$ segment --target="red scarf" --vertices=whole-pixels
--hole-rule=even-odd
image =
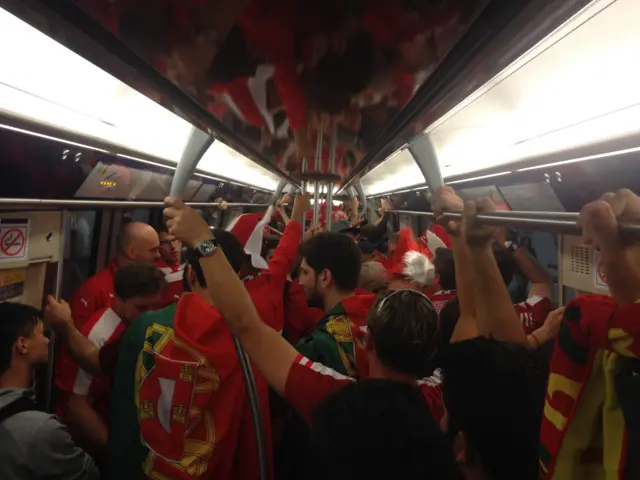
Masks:
[[[613,378],[616,372],[616,362],[621,357],[640,358],[640,303],[619,308],[611,297],[596,295],[589,295],[577,298],[567,306],[559,332],[552,360],[541,430],[540,469],[540,479],[559,480],[573,478],[588,480],[594,478],[610,480],[622,480],[626,457],[626,434],[624,420],[613,385]]]

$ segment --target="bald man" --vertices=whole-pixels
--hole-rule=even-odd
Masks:
[[[160,258],[159,251],[160,244],[158,234],[150,225],[139,222],[132,222],[124,224],[118,237],[118,251],[116,256],[107,267],[85,281],[72,295],[70,301],[74,323],[80,329],[93,313],[101,309],[110,307],[114,296],[113,280],[116,270],[122,266],[135,263],[142,264],[153,264]]]

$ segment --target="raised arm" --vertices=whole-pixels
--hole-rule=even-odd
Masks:
[[[474,287],[478,327],[481,334],[492,337],[498,340],[527,345],[527,338],[524,332],[497,264],[493,250],[493,240],[495,233],[495,229],[478,225],[475,219],[477,211],[495,211],[495,204],[487,198],[476,202],[465,202],[462,225],[462,231],[469,247],[474,273]]]
[[[297,351],[277,332],[262,322],[246,289],[220,249],[216,249],[211,255],[201,258],[200,262],[207,285],[207,289],[213,301],[225,320],[232,334],[238,338],[241,344],[272,388],[280,394],[284,393],[289,372],[297,356]],[[165,202],[164,216],[168,218],[167,224],[169,231],[190,248],[196,247],[201,241],[213,239],[213,234],[204,220],[195,212],[180,200],[169,198]]]
[[[456,280],[456,291],[460,307],[460,317],[456,325],[450,341],[453,343],[480,336],[477,323],[474,290],[474,276],[469,249],[461,233],[461,221],[441,221],[451,236]],[[441,218],[444,212],[459,213],[463,211],[463,200],[457,196],[451,187],[442,187],[434,196],[432,207],[437,216]]]
[[[292,213],[291,221],[287,223],[285,230],[277,246],[274,257],[269,263],[269,270],[279,285],[283,285],[287,277],[295,266],[299,248],[302,231],[302,221],[310,205],[310,196],[306,194],[296,196]]]
[[[619,235],[619,222],[638,222],[640,218],[640,198],[630,190],[624,189],[614,193],[606,194],[599,200],[584,207],[580,215],[580,224],[583,229],[583,236],[586,242],[600,249],[601,261],[611,294],[622,308],[640,300],[640,246],[637,242]]]
[[[72,358],[82,369],[95,376],[100,376],[103,374],[100,363],[99,353],[100,349],[94,344],[76,328],[73,320],[70,306],[63,300],[57,301],[51,295],[47,299],[47,304],[44,314],[45,321],[55,329],[58,333],[62,335],[67,345],[70,354]]]
[[[538,296],[552,298],[552,293],[553,279],[544,267],[524,248],[517,248],[514,253],[513,257],[517,265],[531,285],[528,297]]]

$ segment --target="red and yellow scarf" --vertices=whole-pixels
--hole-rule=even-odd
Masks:
[[[624,420],[614,387],[614,378],[617,371],[617,363],[620,357],[640,358],[640,303],[619,308],[611,297],[597,295],[587,295],[579,298],[570,303],[565,310],[552,359],[541,430],[540,463],[540,480],[578,479],[585,480],[622,480],[626,456],[626,434]]]

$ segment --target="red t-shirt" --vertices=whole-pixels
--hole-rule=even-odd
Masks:
[[[327,396],[351,382],[355,381],[355,379],[345,376],[321,364],[313,362],[302,355],[298,355],[288,375],[285,390],[285,398],[309,424],[314,410]],[[442,400],[441,381],[438,371],[433,376],[417,382],[436,422],[440,423],[444,415],[444,409]]]
[[[96,377],[81,369],[72,359],[66,347],[63,347],[58,364],[58,375],[56,379],[56,384],[63,393],[60,408],[63,412],[69,396],[73,394],[85,396],[91,396],[94,400],[94,407],[99,413],[104,422],[108,424],[110,389],[111,380],[108,376]],[[105,308],[93,314],[80,330],[90,341],[100,349],[105,345],[117,341],[126,330],[126,326],[115,312],[110,308]]]
[[[551,301],[548,297],[535,295],[530,297],[524,302],[514,305],[514,307],[519,316],[524,330],[526,334],[529,334],[542,326],[545,322],[548,315],[553,309]]]
[[[183,284],[184,268],[178,264],[179,265],[170,265],[163,260],[158,260],[156,263],[156,267],[164,273],[166,283],[167,281],[168,286],[163,293],[161,299],[161,308],[163,308],[178,301],[184,292]]]
[[[114,295],[114,285],[113,287],[115,272],[120,267],[114,258],[107,267],[85,281],[72,295],[70,299],[70,305],[74,322],[78,329],[82,329],[83,326],[95,312],[110,307],[112,303]]]
[[[436,311],[438,315],[439,315],[450,299],[451,300],[457,296],[456,290],[451,290],[447,291],[441,290],[431,295],[431,300]]]

